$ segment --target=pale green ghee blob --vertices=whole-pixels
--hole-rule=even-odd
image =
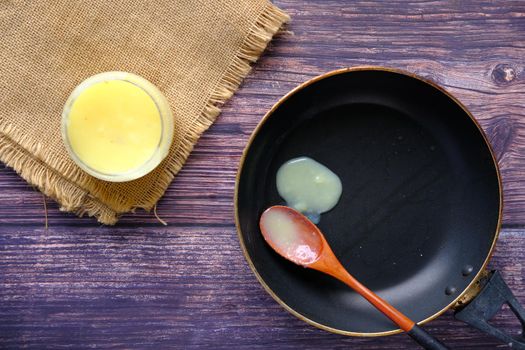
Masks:
[[[313,222],[317,224],[320,219],[320,214],[331,210],[338,202],[342,193],[342,183],[338,176],[328,168],[322,164],[308,157],[298,157],[290,160],[283,164],[278,170],[276,179],[278,192],[281,197],[286,201],[287,205],[299,211],[304,214]]]

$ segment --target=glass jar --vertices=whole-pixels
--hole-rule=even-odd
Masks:
[[[168,154],[174,136],[174,119],[166,98],[154,85],[145,79],[132,73],[114,71],[97,74],[88,78],[76,87],[66,101],[62,115],[61,131],[63,140],[68,153],[77,165],[89,174],[99,179],[114,182],[130,181],[141,177],[154,170]]]

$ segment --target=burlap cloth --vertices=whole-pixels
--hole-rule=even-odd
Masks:
[[[266,0],[73,0],[0,0],[0,160],[17,171],[24,179],[58,202],[62,210],[94,216],[102,223],[115,224],[121,214],[137,208],[152,209],[182,166],[202,132],[210,126],[220,112],[218,106],[230,98],[250,69],[250,63],[257,59],[288,16]],[[128,71],[142,76],[154,83],[167,97],[175,116],[175,136],[169,155],[157,169],[141,179],[124,183],[111,183],[98,180],[83,172],[69,157],[61,139],[60,122],[63,105],[74,87],[90,75],[111,70]]]

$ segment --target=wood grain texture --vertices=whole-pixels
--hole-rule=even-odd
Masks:
[[[351,348],[374,349],[417,348],[404,334],[382,338],[353,338],[330,334],[307,325],[287,313],[264,292],[249,269],[240,250],[233,222],[233,192],[238,161],[251,132],[262,116],[283,94],[307,79],[333,69],[359,65],[382,65],[405,69],[433,80],[451,92],[469,108],[487,133],[497,155],[503,176],[505,197],[504,226],[491,266],[500,270],[518,298],[525,302],[525,1],[324,1],[276,0],[276,4],[291,14],[290,33],[281,34],[272,44],[234,98],[224,107],[222,115],[202,138],[185,166],[158,205],[158,214],[170,224],[166,227],[160,225],[151,213],[140,212],[125,216],[116,227],[102,227],[90,218],[78,218],[58,211],[56,204],[47,199],[50,230],[44,230],[43,197],[9,169],[0,166],[0,348],[11,349],[101,348],[254,349],[336,349]],[[427,329],[452,347],[459,349],[486,349],[504,346],[455,320],[447,314],[427,325]],[[496,317],[494,323],[517,332],[519,327],[507,311]]]

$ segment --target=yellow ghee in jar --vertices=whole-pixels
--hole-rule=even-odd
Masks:
[[[63,118],[63,135],[68,149],[79,166],[95,177],[111,181],[127,181],[137,178],[154,169],[167,154],[173,134],[172,116],[164,96],[150,83],[144,79],[129,73],[119,72],[108,72],[89,78],[74,91],[66,106]]]

